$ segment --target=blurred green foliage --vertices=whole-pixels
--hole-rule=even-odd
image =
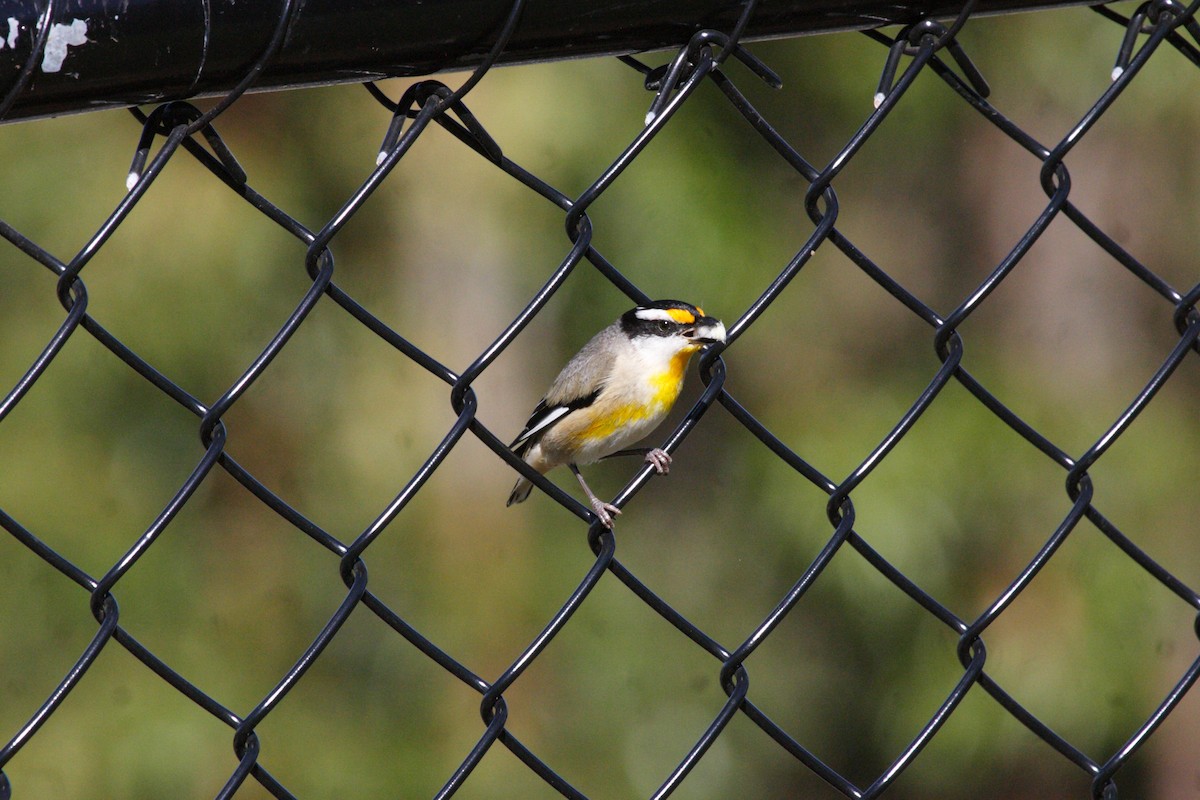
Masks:
[[[458,371],[502,330],[570,249],[559,211],[433,128],[333,244],[337,283],[403,335]],[[91,315],[149,362],[207,403],[220,396],[269,340],[308,287],[303,249],[181,153],[84,272]],[[251,711],[303,651],[345,595],[334,557],[272,514],[219,469],[116,589],[122,626],[188,679],[240,715]],[[447,388],[324,300],[264,376],[228,414],[228,452],[269,487],[344,542],[368,527],[454,422]],[[366,555],[372,592],[480,676],[496,678],[540,630],[593,563],[581,522],[543,497],[506,511],[511,470],[469,435]],[[705,85],[591,211],[597,248],[651,296],[687,298],[732,323],[812,233],[802,202],[807,186]],[[80,331],[0,429],[0,507],[95,577],[127,551],[188,475],[202,453],[195,420]],[[887,559],[964,620],[981,614],[1038,550],[1070,508],[1062,472],[953,383],[854,495],[858,531]],[[949,313],[1002,259],[1045,204],[1036,160],[1004,138],[927,72],[837,181],[841,231],[940,314]],[[680,449],[670,479],[652,481],[619,519],[618,557],[662,597],[729,648],[737,647],[795,582],[831,535],[823,495],[716,408]],[[507,694],[511,731],[590,798],[650,795],[721,708],[718,665],[607,575],[569,625]],[[989,674],[1056,731],[1101,762],[1127,739],[1197,655],[1191,611],[1086,522],[986,635]],[[953,635],[846,547],[749,663],[750,698],[827,763],[865,787],[910,742],[961,677]],[[965,366],[1005,403],[1074,457],[1088,448],[1134,397],[1176,340],[1169,306],[1061,218],[962,329]],[[727,351],[728,389],[790,447],[836,482],[855,470],[938,371],[931,331],[827,244],[769,311]],[[426,797],[438,789],[482,734],[478,697],[361,608],[260,731],[263,764],[299,797]],[[211,797],[233,770],[232,733],[111,642],[81,684],[6,768],[18,797]],[[1197,281],[1200,107],[1195,66],[1164,50],[1069,157],[1073,203],[1182,292]],[[571,196],[583,190],[638,132],[649,98],[635,72],[609,59],[495,69],[467,101],[510,157]],[[320,227],[368,174],[389,116],[358,87],[329,87],[243,97],[216,125],[261,192],[308,226]],[[0,131],[7,180],[0,217],[66,260],[117,204],[139,128],[127,113],[112,111],[12,125]],[[1097,508],[1188,585],[1198,584],[1199,363],[1192,357],[1093,472]],[[1123,30],[1084,8],[972,20],[959,38],[994,87],[993,103],[1047,145],[1059,140],[1104,89]],[[976,688],[887,797],[929,799],[1087,797],[1088,779]],[[13,735],[55,687],[96,631],[85,594],[4,534],[0,542],[0,740]],[[868,115],[885,50],[848,32],[752,45],[786,82],[774,93],[735,64],[728,71],[775,126],[814,164],[827,163]],[[509,437],[567,356],[630,303],[584,263],[521,338],[476,382],[482,423]],[[739,716],[676,797],[840,798]],[[10,247],[0,250],[0,388],[15,384],[62,320],[53,276]],[[1118,777],[1123,797],[1191,798],[1200,704],[1190,696]],[[459,798],[555,796],[501,746],[493,747]],[[611,462],[588,469],[593,487],[614,494],[638,466]],[[250,781],[237,796],[267,796]]]

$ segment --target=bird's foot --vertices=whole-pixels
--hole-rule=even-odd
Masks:
[[[605,528],[612,529],[614,525],[613,517],[622,513],[620,508],[615,505],[601,501],[597,498],[593,497],[590,502],[591,506],[602,524]]]
[[[669,453],[659,448],[655,448],[648,451],[645,457],[645,461],[653,466],[658,474],[667,474],[673,459]]]

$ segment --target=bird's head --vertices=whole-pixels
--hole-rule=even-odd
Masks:
[[[649,345],[656,342],[669,349],[673,344],[678,351],[693,352],[708,344],[726,342],[726,331],[722,322],[714,317],[707,316],[701,308],[682,301],[672,300],[660,300],[636,307],[625,313],[620,319],[620,325],[623,332],[636,341],[640,340]]]

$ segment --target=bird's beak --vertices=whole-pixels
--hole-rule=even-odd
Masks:
[[[710,317],[703,317],[696,321],[695,326],[683,334],[688,338],[700,344],[724,343],[726,339],[726,329],[720,320]]]

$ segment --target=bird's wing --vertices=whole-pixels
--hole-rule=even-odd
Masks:
[[[602,387],[583,397],[579,397],[564,403],[548,404],[544,398],[536,405],[523,430],[509,446],[521,456],[550,426],[572,412],[590,406],[600,393]]]
[[[524,429],[509,447],[522,457],[548,428],[572,412],[592,405],[604,387],[604,378],[594,376],[607,376],[613,368],[612,337],[619,334],[615,326],[610,326],[595,335],[573,356],[555,379],[544,397],[535,408],[529,418]]]

